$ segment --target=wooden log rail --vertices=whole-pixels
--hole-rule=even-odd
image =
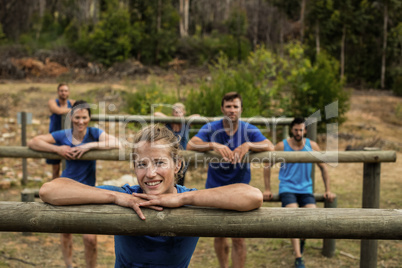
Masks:
[[[91,116],[91,121],[108,122],[134,123],[179,123],[202,124],[206,124],[206,123],[222,119],[224,117],[181,117],[183,118],[171,116],[163,117],[159,117],[148,115],[107,115],[95,114]],[[274,126],[279,125],[288,125],[292,122],[294,118],[273,118],[253,117],[248,118],[240,118],[240,120],[244,121],[251,124],[256,125]]]
[[[15,232],[75,233],[93,234],[128,235],[223,237],[232,237],[291,238],[295,237],[314,238],[359,239],[375,239],[398,240],[402,239],[402,210],[392,209],[312,209],[268,208],[264,207],[253,211],[241,212],[205,208],[185,207],[174,209],[165,209],[161,212],[148,209],[144,209],[145,221],[140,220],[132,209],[111,205],[54,206],[43,203],[27,202],[0,202],[0,231]]]
[[[292,163],[318,163],[322,162],[331,163],[344,163],[359,162],[363,163],[363,208],[379,208],[380,192],[380,166],[382,162],[396,162],[396,151],[366,151],[340,152],[336,151],[334,152],[275,152],[253,153],[245,156],[242,162],[258,163],[269,163],[274,164],[283,162]],[[377,251],[378,245],[377,241],[372,239],[392,239],[390,238],[372,236],[364,238],[363,236],[357,237],[354,235],[339,237],[334,234],[328,237],[321,235],[318,237],[327,238],[363,238],[361,242],[361,257],[360,268],[367,268],[376,267],[377,261]],[[0,157],[62,159],[58,154],[39,152],[31,150],[26,147],[12,147],[0,146]],[[130,160],[130,151],[120,150],[109,150],[107,151],[90,151],[82,156],[81,160]],[[212,152],[202,153],[191,151],[183,151],[182,154],[188,163],[195,165],[204,165],[211,162],[223,162],[220,156]],[[274,237],[303,237],[308,238],[312,237],[304,234],[301,229],[297,232],[293,232],[290,236],[271,236]],[[372,221],[373,225],[383,222],[380,217],[376,218],[374,217],[366,220]],[[365,216],[357,213],[348,215],[358,218]],[[336,227],[327,222],[322,221],[321,223],[330,226]],[[357,226],[366,228],[360,222],[356,222]],[[304,227],[308,228],[313,225],[310,223]],[[283,222],[277,221],[276,224],[284,224]],[[307,213],[303,209],[301,212],[296,213]],[[398,229],[402,230],[400,222]],[[231,234],[223,236],[237,236]],[[316,225],[314,228],[320,227],[320,225]],[[339,224],[343,224],[340,219]],[[335,227],[334,230],[340,230]],[[278,230],[274,228],[271,230]]]
[[[318,163],[322,162],[331,163],[349,163],[356,162],[371,163],[392,162],[396,161],[396,151],[329,151],[324,153],[320,152],[274,152],[252,153],[247,155],[243,160],[244,162],[259,163],[279,163],[283,162],[296,163]],[[32,150],[27,147],[17,146],[0,146],[0,157],[15,158],[35,158],[62,159],[62,157],[55,153],[41,152]],[[107,160],[111,161],[122,160],[129,160],[131,152],[128,150],[120,151],[117,149],[113,150],[101,150],[89,151],[82,156],[81,160]],[[220,156],[213,152],[209,152],[203,153],[191,151],[181,151],[183,157],[191,163],[206,163],[213,162],[215,163],[224,162]]]

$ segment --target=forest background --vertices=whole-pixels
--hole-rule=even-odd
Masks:
[[[70,82],[116,74],[121,78],[154,71],[155,67],[176,69],[178,84],[175,94],[159,94],[164,90],[157,85],[141,89],[126,97],[128,103],[126,112],[133,114],[149,113],[151,103],[169,103],[178,99],[186,104],[190,113],[198,113],[208,116],[219,114],[219,99],[223,92],[238,91],[243,94],[249,108],[243,116],[284,116],[309,115],[336,101],[339,108],[338,122],[342,123],[348,106],[348,92],[344,90],[345,86],[359,88],[392,89],[396,95],[402,95],[402,2],[395,0],[372,1],[368,0],[347,0],[343,1],[323,0],[255,0],[251,1],[237,0],[214,1],[166,0],[145,1],[129,0],[37,0],[0,1],[0,78],[17,78],[53,76],[59,81]],[[180,71],[191,67],[209,68],[210,78],[199,81],[200,87],[184,95],[180,90],[180,85],[184,83]]]

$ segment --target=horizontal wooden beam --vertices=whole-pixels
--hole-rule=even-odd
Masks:
[[[306,209],[270,208],[264,207],[250,212],[239,212],[216,209],[186,207],[174,209],[165,209],[160,212],[148,209],[143,209],[146,220],[142,222],[132,209],[111,205],[54,206],[37,202],[0,202],[0,231],[13,232],[75,233],[129,235],[176,236],[227,237],[295,238],[293,237],[314,238],[357,239],[377,239],[398,240],[402,239],[402,210],[392,209]]]
[[[222,117],[186,117],[182,118],[170,116],[164,117],[157,117],[148,115],[105,115],[95,114],[91,116],[91,121],[110,122],[121,122],[125,124],[130,123],[175,123],[198,124],[206,124],[206,123],[222,119]],[[254,125],[262,125],[267,127],[271,127],[275,125],[289,125],[293,120],[293,118],[273,118],[253,117],[248,118],[239,118],[241,120]]]
[[[39,190],[38,188],[32,189],[25,188],[21,193],[22,196],[26,195],[30,195],[34,197],[39,197]],[[273,194],[273,197],[269,200],[264,199],[264,202],[279,202],[281,201],[279,195],[280,194]],[[315,201],[318,202],[325,202],[326,199],[325,199],[323,194],[314,194]]]
[[[278,151],[274,152],[253,153],[247,154],[243,160],[245,162],[258,164],[263,162],[275,164],[282,163],[318,163],[322,162],[329,163],[339,163],[358,162],[369,163],[392,162],[396,161],[396,151],[331,151],[323,153],[321,152],[288,152]],[[41,152],[32,150],[27,147],[17,146],[0,146],[0,158],[34,158],[63,159],[58,154],[54,153]],[[121,150],[115,149],[113,150],[95,150],[87,152],[82,156],[81,160],[107,160],[111,161],[124,160],[130,160],[130,150]],[[210,151],[204,153],[192,151],[182,151],[181,153],[189,164],[200,166],[210,162],[217,163],[221,163],[225,161],[216,153]]]

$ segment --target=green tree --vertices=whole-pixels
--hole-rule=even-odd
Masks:
[[[243,113],[243,117],[264,116],[273,116],[276,112],[276,108],[273,104],[277,93],[273,88],[270,88],[271,80],[276,76],[276,57],[269,51],[264,48],[258,48],[255,52],[251,52],[248,58],[243,63],[236,63],[231,61],[223,52],[214,64],[210,66],[211,81],[207,82],[202,82],[200,89],[191,91],[186,101],[186,107],[188,107],[190,113],[197,113],[208,116],[216,116],[220,115],[221,99],[226,92],[237,91],[242,95],[244,108]]]
[[[127,10],[118,6],[118,1],[110,1],[106,11],[102,15],[100,20],[94,27],[93,31],[84,30],[78,42],[75,42],[75,47],[81,52],[85,51],[90,54],[91,58],[100,62],[107,66],[109,66],[115,62],[123,61],[129,58],[132,47],[131,37],[133,30],[131,27],[129,14]]]
[[[338,116],[327,120],[323,120],[323,122],[335,122],[342,123],[346,120],[345,115],[349,106],[349,95],[343,88],[343,81],[340,80],[338,72],[339,68],[339,63],[333,58],[323,52],[319,54],[314,64],[304,55],[304,51],[300,44],[296,43],[287,45],[285,55],[280,61],[281,66],[275,84],[279,91],[286,97],[283,103],[283,107],[287,116],[300,116],[307,117],[318,111],[321,113],[321,118],[326,118],[325,111],[325,107],[335,102],[338,102]]]

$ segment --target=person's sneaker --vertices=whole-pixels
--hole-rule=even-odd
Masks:
[[[300,257],[301,258],[296,258],[295,261],[295,268],[305,268],[304,262],[302,258]]]
[[[304,250],[305,243],[305,239],[300,239],[300,253],[303,254]]]

